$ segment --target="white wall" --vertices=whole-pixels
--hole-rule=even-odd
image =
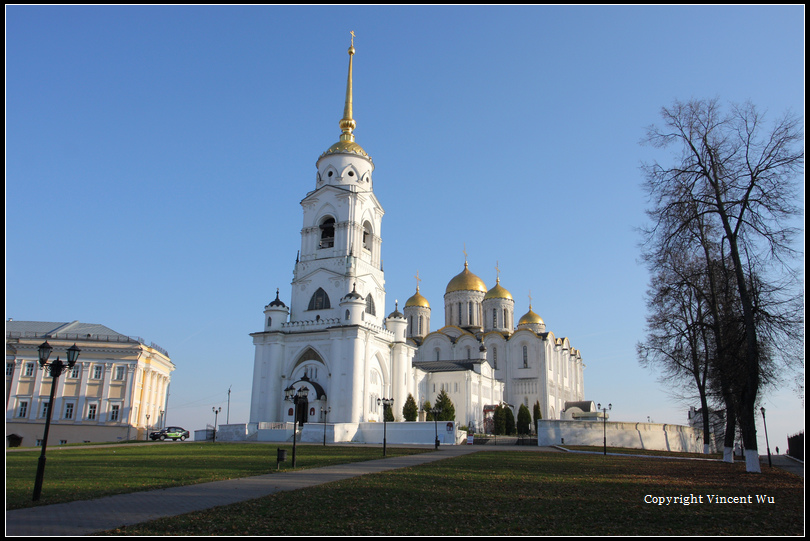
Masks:
[[[538,446],[566,444],[575,445],[602,446],[606,434],[607,446],[629,448],[701,453],[703,450],[700,431],[685,426],[669,424],[610,422],[592,421],[562,421],[540,420],[537,424]]]

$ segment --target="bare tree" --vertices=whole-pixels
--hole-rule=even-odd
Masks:
[[[760,472],[756,440],[755,409],[762,381],[762,370],[765,339],[758,334],[762,329],[754,277],[776,298],[791,290],[784,286],[797,278],[789,264],[797,254],[793,244],[797,229],[790,222],[799,215],[796,178],[803,170],[804,153],[800,119],[788,113],[768,128],[753,105],[733,106],[728,114],[723,112],[716,101],[690,101],[662,109],[663,126],[648,129],[646,141],[659,149],[677,145],[680,152],[674,164],[666,166],[655,163],[646,167],[646,188],[653,206],[648,212],[654,224],[647,230],[648,251],[658,256],[682,246],[684,238],[705,226],[706,238],[699,244],[707,249],[718,249],[734,276],[734,291],[742,317],[743,357],[736,368],[741,384],[738,394],[738,412],[748,471]],[[776,339],[784,332],[775,327],[768,339]],[[727,355],[734,350],[730,348],[721,355]]]

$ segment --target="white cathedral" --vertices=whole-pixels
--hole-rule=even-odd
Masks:
[[[402,408],[410,394],[420,407],[444,390],[454,404],[457,424],[483,429],[485,416],[498,404],[509,403],[515,414],[522,403],[530,409],[538,402],[543,419],[560,419],[567,403],[583,402],[583,362],[579,351],[571,347],[567,338],[556,338],[530,306],[527,314],[515,319],[515,301],[498,279],[491,289],[464,264],[464,270],[449,281],[444,298],[444,326],[431,332],[431,305],[420,293],[418,274],[416,291],[399,313],[399,306],[385,318],[385,283],[381,260],[381,229],[384,212],[373,191],[373,161],[355,140],[352,104],[352,62],[355,48],[349,47],[348,81],[340,139],[317,159],[316,187],[302,199],[303,217],[300,252],[295,265],[289,307],[277,297],[264,308],[264,330],[251,334],[255,347],[253,382],[249,425],[293,422],[296,409],[285,397],[285,391],[307,388],[306,404],[298,409],[298,422],[359,423],[384,420],[380,399],[393,398],[392,412],[397,421],[403,420]]]

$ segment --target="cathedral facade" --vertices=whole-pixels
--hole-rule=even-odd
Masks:
[[[485,412],[503,401],[513,406],[540,404],[543,419],[558,419],[565,402],[583,400],[582,360],[578,351],[571,348],[567,340],[546,332],[542,319],[531,310],[515,322],[513,297],[498,281],[491,290],[465,266],[463,271],[449,282],[444,299],[444,326],[431,333],[431,305],[419,292],[419,286],[400,312],[398,306],[387,316],[383,315],[386,291],[380,250],[383,209],[373,192],[373,160],[355,140],[352,95],[353,48],[349,47],[349,66],[344,114],[340,122],[341,138],[317,159],[315,186],[302,200],[303,224],[301,231],[301,248],[295,264],[289,306],[278,295],[264,309],[264,330],[252,334],[255,349],[252,396],[249,425],[255,429],[273,423],[301,422],[358,423],[383,420],[382,399],[393,399],[393,418],[402,421],[402,407],[410,394],[420,406],[445,391],[454,403],[457,423],[483,428]],[[294,407],[286,396],[306,388],[305,404]]]

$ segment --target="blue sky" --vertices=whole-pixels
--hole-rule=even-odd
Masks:
[[[672,155],[639,145],[647,126],[659,121],[659,109],[677,99],[718,98],[726,102],[751,101],[775,117],[789,110],[804,116],[804,7],[597,7],[591,6],[521,7],[175,7],[14,6],[6,8],[6,316],[18,320],[79,321],[103,324],[125,334],[141,336],[166,348],[177,367],[172,379],[168,421],[193,430],[213,422],[212,406],[226,408],[231,387],[230,422],[247,422],[254,350],[249,333],[262,330],[263,308],[279,290],[287,302],[302,223],[301,199],[315,186],[315,161],[340,135],[350,29],[355,31],[354,104],[357,142],[375,159],[374,190],[386,212],[382,230],[388,313],[413,294],[418,270],[423,294],[433,306],[433,331],[443,319],[443,293],[448,281],[463,269],[465,246],[471,270],[493,287],[498,263],[502,283],[516,299],[516,316],[527,312],[529,299],[555,336],[567,336],[585,359],[585,398],[613,405],[612,420],[686,423],[686,407],[637,362],[634,345],[644,337],[646,270],[640,265],[637,228],[645,222],[640,163]],[[804,428],[804,407],[790,379],[765,399],[771,445],[786,448],[785,437]]]

